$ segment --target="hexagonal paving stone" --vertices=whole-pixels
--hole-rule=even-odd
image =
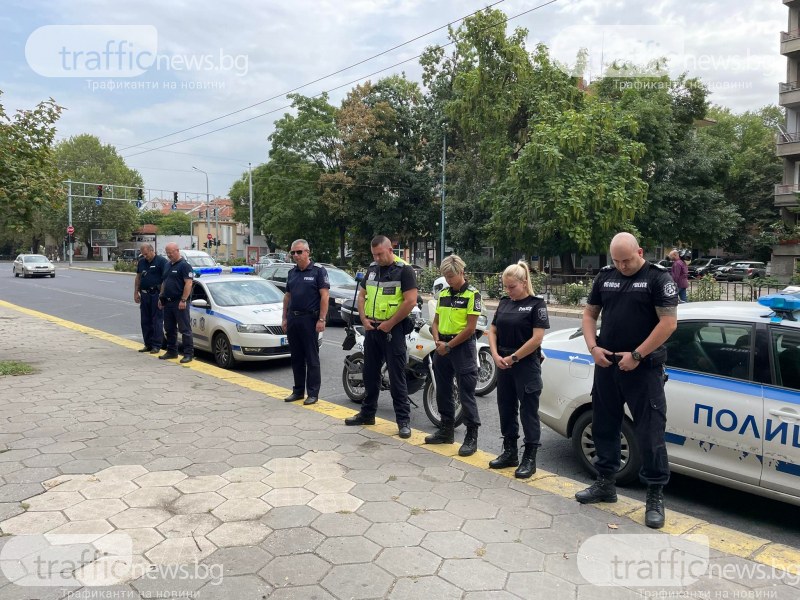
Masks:
[[[383,551],[375,563],[397,577],[419,577],[436,573],[443,559],[425,549],[418,546],[400,548],[388,548]]]
[[[265,494],[270,491],[270,487],[258,481],[250,481],[246,482],[230,483],[216,492],[228,499],[257,498]]]
[[[408,518],[410,514],[409,508],[396,502],[365,502],[356,512],[369,521],[374,523],[385,522],[393,522],[402,521]]]
[[[318,600],[337,600],[320,586],[298,586],[292,587],[277,589],[269,596],[269,600],[305,600],[309,599]]]
[[[129,508],[113,516],[109,519],[114,526],[120,529],[129,529],[145,527],[156,527],[168,519],[173,515],[167,511],[162,509],[142,508]]]
[[[483,559],[508,572],[522,572],[541,571],[544,564],[544,554],[525,545],[520,543],[489,543],[486,547]]]
[[[335,564],[367,563],[372,561],[375,557],[380,552],[381,548],[375,544],[358,536],[350,536],[346,537],[332,537],[327,539],[317,548],[316,553],[330,563]]]
[[[265,502],[257,498],[243,498],[237,499],[227,500],[212,511],[212,514],[224,522],[233,521],[241,521],[257,519],[265,515],[272,507]]]
[[[321,581],[330,568],[330,564],[313,554],[299,554],[290,556],[279,556],[275,558],[263,569],[258,574],[268,582],[276,587],[282,587],[314,584]]]
[[[159,487],[149,487],[140,489],[125,495],[121,498],[129,507],[165,507],[169,505],[179,497],[180,493],[174,487],[161,486]]]
[[[449,500],[437,494],[428,492],[407,491],[400,494],[397,501],[402,504],[411,508],[426,510],[440,510],[446,507]]]
[[[274,507],[305,505],[315,497],[315,494],[303,488],[282,488],[275,489],[265,494],[261,497],[264,501]]]
[[[84,486],[78,491],[87,499],[114,498],[120,498],[126,494],[136,490],[139,487],[130,481],[114,481],[110,482],[99,482]]]
[[[495,519],[484,519],[482,520],[468,520],[461,529],[465,533],[485,543],[502,542],[512,542],[520,538],[520,530],[516,527]]]
[[[1,523],[0,527],[4,533],[17,535],[30,534],[42,534],[64,524],[67,520],[61,512],[27,512],[7,520]]]
[[[426,532],[414,526],[407,523],[402,522],[400,523],[377,523],[372,525],[364,535],[383,547],[412,546],[418,545],[425,536]]]
[[[311,477],[298,471],[279,471],[273,473],[262,480],[265,483],[273,488],[279,488],[302,487],[312,480]]]
[[[467,591],[494,590],[501,590],[505,585],[507,574],[493,565],[478,558],[471,559],[446,559],[440,569],[439,576],[448,581]]]
[[[323,477],[312,480],[303,487],[318,494],[329,493],[342,493],[347,492],[356,485],[349,480],[339,477]]]
[[[576,596],[576,586],[567,581],[549,573],[541,572],[532,572],[528,573],[510,573],[506,587],[509,591],[523,597],[529,595],[531,590],[537,590],[537,595],[548,600],[573,600]]]
[[[115,529],[107,521],[100,519],[88,520],[69,522],[50,531],[47,535],[72,535],[91,536],[91,538],[79,538],[83,541],[85,539],[98,539]]]
[[[163,536],[159,534],[157,530],[149,527],[144,527],[115,531],[104,537],[94,542],[94,546],[99,550],[114,555],[120,543],[119,535],[124,535],[130,538],[132,545],[132,552],[135,554],[142,554],[164,540]],[[108,544],[103,542],[108,541]]]
[[[77,521],[101,519],[106,519],[127,509],[126,504],[117,499],[97,499],[93,500],[85,500],[63,511],[69,519],[73,521]]]
[[[495,517],[499,508],[478,499],[458,499],[449,501],[446,507],[447,511],[467,519],[490,519]]]
[[[158,544],[144,554],[154,564],[170,565],[171,564],[190,564],[194,562],[199,562],[216,550],[216,547],[203,536],[192,536],[194,537],[173,538],[169,538]]]
[[[76,492],[64,492],[48,491],[41,495],[32,497],[25,501],[28,511],[32,512],[47,511],[54,511],[63,510],[84,501],[82,496]]]
[[[323,540],[324,538],[320,533],[308,527],[294,527],[292,528],[276,530],[267,537],[260,546],[276,556],[312,553]]]
[[[446,511],[426,511],[416,514],[412,514],[406,521],[428,532],[437,531],[456,531],[460,529],[464,521],[464,519]]]
[[[553,519],[550,515],[532,508],[508,506],[505,506],[498,511],[497,519],[507,523],[516,525],[523,529],[534,528],[547,528],[551,526]]]
[[[119,466],[109,467],[98,472],[95,475],[100,482],[119,482],[130,481],[138,477],[147,473],[147,469],[139,465],[123,465]]]
[[[288,506],[286,507],[276,507],[269,511],[261,520],[263,522],[273,529],[280,529],[307,526],[319,516],[320,512],[308,506]]]
[[[372,524],[357,514],[347,513],[331,513],[321,515],[312,523],[312,527],[328,537],[351,535],[362,535],[369,527]]]
[[[335,477],[341,477],[345,475],[348,470],[341,465],[324,462],[322,463],[314,463],[302,470],[302,472],[314,478]]]
[[[180,514],[205,513],[211,511],[220,505],[225,502],[225,498],[214,492],[201,492],[197,493],[191,493],[180,496],[177,500],[170,505],[170,510],[175,513]]]
[[[313,464],[329,464],[332,466],[338,463],[340,463],[343,457],[342,454],[336,451],[311,451],[304,454],[302,458]]]
[[[359,564],[355,565],[342,565],[333,567],[322,581],[322,585],[338,597],[356,600],[370,598],[381,598],[385,596],[393,582],[393,578],[387,573],[373,564]]]
[[[187,475],[177,470],[171,471],[161,471],[148,473],[133,480],[138,486],[145,488],[148,487],[156,487],[173,486],[187,478]]]
[[[195,514],[176,515],[157,526],[157,530],[166,538],[179,537],[190,537],[193,535],[198,535],[205,536],[216,528],[221,524],[220,520],[210,514],[202,513],[193,513]]]
[[[224,523],[205,536],[218,547],[222,548],[236,546],[255,546],[261,543],[272,531],[269,527],[260,522],[232,522],[228,523]]]
[[[249,546],[232,547],[220,548],[203,560],[203,564],[211,566],[221,565],[224,578],[247,574],[255,574],[266,566],[273,558],[269,553],[259,547]],[[230,597],[241,597],[238,593]],[[200,597],[204,597],[201,592]]]
[[[444,580],[439,577],[433,576],[416,578],[404,578],[398,580],[388,598],[392,600],[424,600],[432,598],[436,598],[436,600],[461,600],[463,593],[461,589]]]
[[[262,467],[239,467],[237,468],[233,468],[221,474],[221,477],[232,483],[251,482],[256,482],[260,481],[272,473]]]
[[[273,458],[262,465],[267,469],[274,473],[279,472],[300,472],[311,464],[310,463],[300,458]]]
[[[318,495],[307,504],[322,513],[345,512],[354,512],[363,504],[362,500],[347,493],[327,493]]]
[[[230,482],[217,475],[209,475],[205,476],[191,477],[183,480],[175,484],[175,487],[184,494],[190,494],[208,492],[213,492],[223,487]]]
[[[422,475],[423,479],[434,482],[453,482],[462,481],[465,475],[464,471],[450,467],[435,466],[433,467],[427,467],[423,470]]]
[[[420,545],[429,550],[435,554],[444,558],[474,558],[478,550],[482,547],[482,543],[478,540],[460,531],[444,531],[428,533]]]

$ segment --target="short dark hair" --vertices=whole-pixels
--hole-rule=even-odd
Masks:
[[[379,235],[374,237],[371,241],[371,247],[375,247],[387,244],[391,245],[389,238],[383,235]]]

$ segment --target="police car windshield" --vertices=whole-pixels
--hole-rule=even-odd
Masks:
[[[199,267],[216,266],[216,262],[212,258],[208,257],[184,257],[189,264],[194,268]]]
[[[217,282],[207,284],[209,292],[215,303],[220,306],[245,306],[278,303],[283,302],[283,294],[273,286],[263,280],[252,277],[243,276],[242,280]]]
[[[337,269],[328,268],[327,270],[329,278],[330,285],[344,286],[348,285],[355,286],[357,282],[351,276],[344,271]]]

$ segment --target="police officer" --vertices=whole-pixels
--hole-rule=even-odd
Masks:
[[[330,286],[327,273],[324,267],[317,265],[310,260],[308,242],[302,238],[292,242],[290,254],[296,266],[289,271],[283,303],[283,316],[282,325],[287,334],[291,356],[291,362],[294,378],[292,394],[283,400],[290,402],[303,399],[305,391],[309,392],[304,405],[317,403],[321,382],[321,373],[319,356],[318,333],[324,331],[328,307]]]
[[[162,345],[163,337],[163,309],[159,307],[159,295],[164,273],[169,263],[165,257],[156,254],[151,244],[145,243],[140,247],[141,257],[138,261],[136,270],[134,298],[135,303],[140,304],[140,320],[144,346],[138,352],[148,352],[152,354],[158,354]]]
[[[179,362],[184,363],[192,362],[193,356],[193,343],[189,312],[189,300],[191,296],[194,272],[189,264],[181,255],[178,245],[174,243],[169,243],[164,247],[170,263],[165,272],[159,300],[159,307],[164,309],[164,323],[166,334],[166,353],[161,355],[159,359],[173,359],[178,357],[177,348],[177,332],[181,332],[184,357]]]
[[[599,476],[592,486],[575,494],[579,503],[616,502],[615,475],[620,465],[620,432],[626,402],[633,417],[636,438],[642,455],[640,478],[647,486],[645,524],[652,528],[663,528],[665,518],[664,511],[663,486],[670,480],[665,440],[666,412],[664,385],[665,343],[677,326],[678,289],[666,268],[646,262],[635,237],[628,232],[616,234],[610,245],[610,254],[614,265],[602,268],[594,281],[583,316],[583,336],[595,363],[592,399],[593,411],[592,429],[597,455],[595,466]],[[596,336],[598,319],[602,313],[600,336]]]
[[[477,349],[474,334],[481,311],[481,296],[477,289],[470,285],[465,278],[465,263],[458,255],[451,255],[441,260],[440,271],[449,285],[440,294],[431,330],[436,346],[433,362],[436,385],[436,400],[442,423],[437,431],[425,438],[425,444],[452,444],[454,439],[455,404],[453,397],[453,377],[457,380],[459,397],[463,408],[466,431],[463,443],[459,450],[459,456],[470,456],[476,452],[478,432],[480,421],[475,395],[478,378]]]
[[[538,411],[542,387],[540,346],[549,322],[547,310],[544,300],[534,295],[530,272],[526,263],[520,262],[509,266],[503,271],[502,282],[508,296],[500,300],[489,331],[489,342],[493,359],[498,369],[497,402],[502,435],[504,439],[504,450],[497,458],[489,462],[490,468],[518,467],[515,471],[515,478],[530,478],[536,471],[536,457],[540,446],[541,426]],[[518,448],[519,427],[518,416],[521,423],[524,436],[524,452],[520,462]]]
[[[365,330],[364,355],[364,382],[366,395],[359,413],[345,420],[345,425],[374,425],[380,386],[382,364],[386,361],[390,382],[390,389],[400,438],[409,438],[411,434],[410,423],[410,408],[405,375],[406,351],[407,318],[416,303],[417,295],[416,277],[412,268],[393,254],[391,241],[381,234],[371,240],[371,252],[374,259],[360,284],[358,307],[362,324]]]

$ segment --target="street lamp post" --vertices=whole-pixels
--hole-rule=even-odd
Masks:
[[[206,217],[207,233],[211,232],[210,231],[210,203],[209,186],[208,173],[194,166],[192,166],[192,169],[204,174],[206,179],[206,205],[207,203]]]
[[[253,207],[253,194],[252,171],[251,163],[248,163],[249,179],[249,234],[250,246],[255,246],[254,238]],[[245,247],[245,258],[249,260],[249,256],[247,256],[248,249]]]
[[[445,257],[445,220],[446,216],[445,211],[446,185],[446,129],[443,133],[442,173],[441,204],[441,240],[440,265]]]

